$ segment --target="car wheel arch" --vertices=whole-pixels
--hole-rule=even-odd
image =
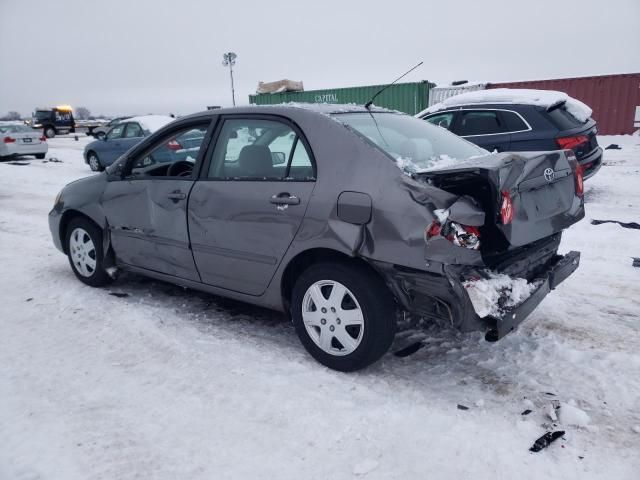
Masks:
[[[319,263],[336,262],[359,266],[368,270],[386,285],[383,276],[366,260],[361,257],[349,255],[340,251],[327,248],[312,248],[298,253],[288,262],[283,272],[280,280],[282,300],[287,312],[290,307],[291,297],[295,281],[301,273],[312,265]],[[390,288],[389,291],[394,297],[393,293]]]
[[[103,232],[103,241],[105,256],[108,256],[109,252],[111,251],[108,233],[108,229],[106,228],[89,215],[78,210],[72,209],[67,209],[62,215],[60,222],[59,231],[58,233],[64,253],[67,254],[67,246],[65,242],[67,233],[68,226],[73,219],[80,217],[88,220]]]

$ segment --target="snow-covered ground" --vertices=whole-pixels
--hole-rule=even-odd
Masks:
[[[394,350],[420,338],[428,345],[406,359],[388,355],[373,367],[355,374],[341,374],[322,367],[303,351],[291,326],[282,315],[127,274],[106,290],[88,288],[75,279],[65,257],[52,246],[46,218],[57,192],[65,183],[90,173],[80,154],[88,137],[51,139],[48,158],[57,157],[62,163],[29,160],[29,166],[0,163],[0,479],[289,479],[368,478],[429,479],[632,479],[640,473],[640,269],[632,266],[632,256],[640,257],[640,232],[614,224],[590,225],[591,218],[640,222],[640,137],[600,137],[601,146],[617,143],[624,149],[605,151],[606,165],[587,184],[587,218],[566,232],[561,249],[582,251],[582,267],[541,304],[519,330],[494,344],[486,343],[481,334],[463,335],[430,327],[400,332]],[[527,450],[548,429],[567,431],[564,437],[537,454]],[[128,293],[124,299],[109,293]]]

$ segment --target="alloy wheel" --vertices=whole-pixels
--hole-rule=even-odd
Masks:
[[[362,340],[365,326],[363,312],[354,294],[342,284],[333,280],[320,280],[310,286],[303,297],[302,316],[305,328],[309,336],[318,347],[330,355],[339,356],[349,355],[357,349]]]
[[[77,272],[84,277],[89,277],[94,274],[96,267],[96,248],[89,234],[83,228],[75,228],[70,235],[69,246],[70,255],[74,266]]]

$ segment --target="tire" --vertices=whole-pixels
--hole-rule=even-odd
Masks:
[[[36,159],[44,159],[46,154],[37,154],[35,155]]]
[[[95,138],[99,140],[102,140],[106,137],[106,133],[104,132],[99,132],[95,134]]]
[[[51,138],[55,137],[56,133],[56,132],[55,128],[51,126],[48,126],[44,128],[44,132],[45,137],[50,138]]]
[[[74,273],[79,280],[88,285],[94,287],[100,287],[109,284],[112,280],[104,268],[103,264],[104,259],[102,231],[97,226],[87,219],[82,217],[76,217],[71,220],[67,227],[65,234],[65,244],[70,264]]]
[[[296,332],[306,350],[319,362],[332,369],[345,372],[358,370],[366,367],[380,359],[388,350],[394,339],[396,324],[396,307],[392,295],[379,277],[363,267],[353,264],[332,262],[312,265],[300,275],[293,288],[291,306],[291,313]],[[332,303],[332,295],[337,287],[334,299],[341,299]],[[316,299],[322,306],[318,308]]]
[[[95,152],[91,151],[87,154],[87,161],[92,171],[99,172],[104,170],[104,168],[101,164],[98,156]]]

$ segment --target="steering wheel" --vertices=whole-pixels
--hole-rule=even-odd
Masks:
[[[181,177],[190,176],[192,172],[193,168],[193,163],[183,160],[176,162],[172,163],[167,170],[167,176],[176,176]]]

